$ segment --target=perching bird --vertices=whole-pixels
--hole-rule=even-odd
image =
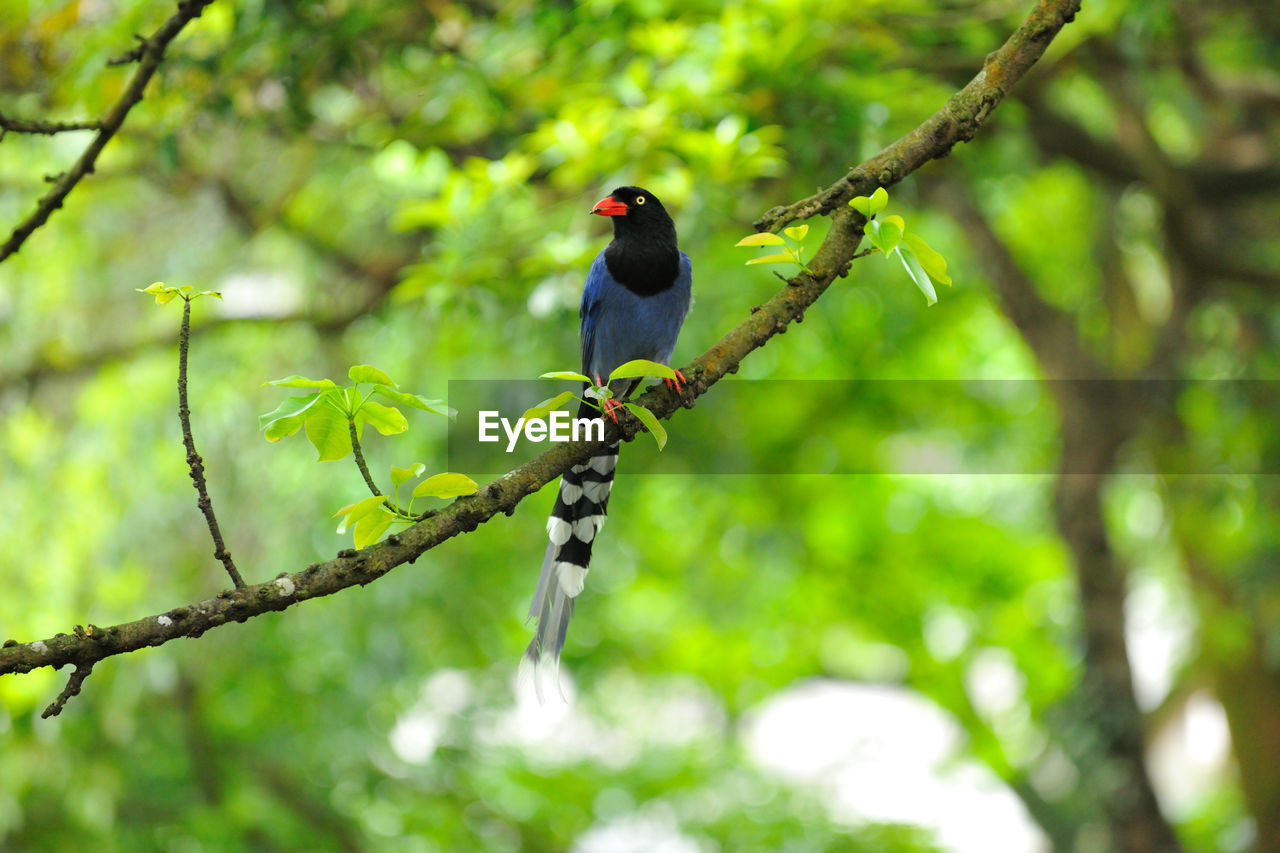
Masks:
[[[620,365],[637,358],[668,364],[691,301],[691,261],[678,247],[675,225],[659,200],[645,189],[628,186],[616,189],[593,207],[590,213],[613,218],[614,240],[595,257],[586,279],[580,311],[582,372],[595,379],[597,385]],[[618,453],[616,442],[582,465],[575,465],[563,477],[547,528],[550,540],[528,618],[537,618],[536,632],[524,656],[535,664],[545,653],[558,663],[576,596],[582,593],[595,537],[603,525]],[[615,382],[614,394],[621,398],[634,389],[639,379]],[[590,417],[598,413],[583,403],[577,417]]]

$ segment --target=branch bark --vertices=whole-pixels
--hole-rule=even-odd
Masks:
[[[129,112],[143,97],[145,87],[157,70],[167,47],[189,22],[200,15],[213,0],[180,0],[177,11],[154,33],[136,48],[139,65],[120,97],[100,122],[92,140],[73,166],[56,180],[52,188],[39,201],[34,212],[17,226],[0,248],[0,262],[15,254],[35,230],[42,226],[57,209],[61,208],[67,196],[84,177],[94,171],[97,159],[103,149],[123,124]]]
[[[616,440],[630,441],[640,429],[638,421],[628,415],[618,424],[609,424],[604,441],[567,443],[556,447],[404,531],[358,552],[346,548],[331,560],[277,576],[274,580],[221,592],[217,596],[134,621],[105,628],[89,625],[77,637],[60,633],[46,640],[24,643],[6,640],[0,650],[0,675],[26,672],[42,666],[88,665],[109,657],[163,644],[180,637],[196,637],[229,621],[239,622],[354,586],[367,584],[451,538],[475,529],[498,513],[511,514],[519,502],[559,476],[572,465],[582,463]],[[665,420],[680,406],[688,407],[726,374],[736,372],[742,359],[797,322],[835,279],[846,275],[862,237],[863,218],[843,203],[871,180],[898,181],[927,161],[945,155],[958,140],[971,138],[1019,78],[1078,11],[1080,0],[1040,0],[1028,17],[971,82],[922,125],[850,173],[819,203],[807,200],[769,212],[761,221],[773,228],[803,216],[833,213],[833,227],[808,266],[812,272],[798,274],[770,299],[701,356],[681,370],[688,381],[683,397],[656,384],[637,401]]]
[[[793,221],[831,212],[842,207],[856,195],[867,195],[878,187],[892,186],[931,160],[946,156],[957,143],[970,140],[1018,81],[1043,54],[1048,45],[1064,25],[1072,21],[1080,6],[1079,0],[1041,0],[1018,28],[1000,48],[987,57],[983,68],[963,89],[951,96],[943,107],[910,132],[824,190],[790,205],[773,208],[755,222],[756,229],[775,231]]]

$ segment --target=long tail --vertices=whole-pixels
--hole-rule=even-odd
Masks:
[[[594,540],[604,522],[619,450],[616,442],[582,465],[573,466],[562,478],[556,502],[547,523],[550,541],[542,566],[537,588],[530,607],[529,618],[537,618],[536,632],[524,655],[535,664],[546,654],[558,663],[575,599],[584,587]]]

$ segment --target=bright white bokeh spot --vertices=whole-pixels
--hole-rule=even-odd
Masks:
[[[1151,711],[1163,701],[1172,686],[1177,670],[1191,648],[1195,615],[1187,605],[1175,597],[1169,584],[1141,571],[1131,575],[1130,589],[1125,602],[1126,624],[1126,642],[1132,667],[1135,695],[1142,711]]]
[[[681,834],[675,812],[664,802],[649,803],[641,810],[625,817],[591,829],[581,835],[570,849],[574,853],[710,853],[710,849],[700,845],[693,839]]]
[[[934,831],[942,849],[956,853],[1042,853],[1048,849],[1047,839],[1027,815],[1019,799],[987,769],[972,761],[955,758],[965,736],[958,723],[934,704],[906,688],[810,680],[766,701],[747,723],[744,734],[750,756],[762,766],[794,784],[811,784],[825,795],[835,819],[851,823],[874,822],[912,823]]]
[[[408,764],[426,764],[434,753],[442,733],[441,722],[429,713],[412,712],[398,719],[390,734],[390,744],[397,757]]]
[[[1025,680],[1010,652],[1003,647],[985,647],[976,652],[964,675],[965,688],[970,700],[981,715],[989,721],[1009,712],[1020,704],[1025,686]]]
[[[1149,752],[1149,760],[1153,782],[1161,804],[1173,819],[1178,819],[1191,815],[1221,783],[1230,761],[1231,739],[1225,712],[1218,700],[1208,692],[1201,691],[1190,696],[1171,720],[1157,730]]]
[[[391,748],[399,759],[410,764],[423,764],[428,763],[444,737],[447,723],[471,703],[474,690],[468,673],[457,670],[446,669],[435,672],[424,682],[418,702],[398,718],[389,735]]]
[[[970,641],[972,633],[970,623],[964,612],[950,606],[940,605],[929,609],[924,618],[923,637],[926,648],[935,660],[946,662],[953,660],[963,653]]]

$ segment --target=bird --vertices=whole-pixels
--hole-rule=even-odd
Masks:
[[[596,255],[586,277],[579,313],[582,372],[600,385],[618,366],[638,358],[668,364],[691,303],[692,269],[690,258],[678,248],[675,224],[658,198],[644,188],[623,185],[592,206],[590,214],[611,218],[614,239]],[[594,542],[604,522],[619,451],[616,441],[583,464],[573,466],[563,475],[547,527],[549,540],[528,618],[537,620],[535,632],[524,658],[535,666],[547,655],[558,666],[575,600],[584,588]],[[613,388],[615,399],[602,401],[605,412],[616,420],[617,398],[626,398],[640,380],[616,380]],[[599,416],[584,399],[578,417]],[[676,371],[678,379],[667,381],[679,391],[683,375]]]

